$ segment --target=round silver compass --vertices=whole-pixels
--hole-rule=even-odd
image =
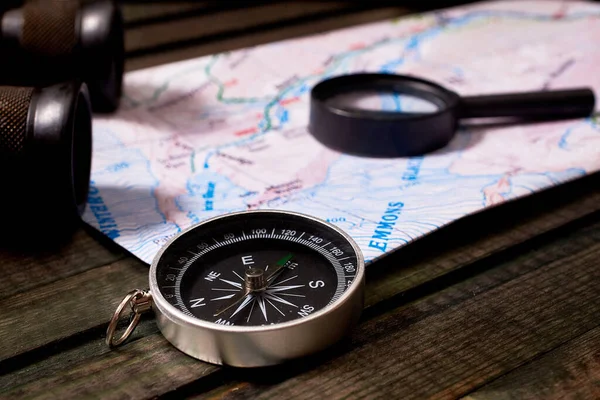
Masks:
[[[207,220],[184,231],[169,241],[154,258],[149,273],[151,304],[160,330],[167,340],[184,353],[206,362],[242,367],[255,367],[272,365],[319,352],[336,342],[349,332],[356,323],[363,309],[364,287],[364,260],[356,243],[343,231],[324,221],[302,214],[285,211],[260,210],[232,213]]]

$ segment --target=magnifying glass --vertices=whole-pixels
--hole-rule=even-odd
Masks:
[[[464,119],[494,117],[512,117],[520,119],[562,119],[586,117],[593,113],[595,105],[594,92],[589,88],[473,96],[462,96],[433,82],[412,76],[391,74],[359,73],[340,76],[323,80],[312,88],[310,102],[309,132],[321,143],[335,150],[354,155],[374,157],[400,157],[421,155],[441,148],[447,145],[455,135],[460,121]]]

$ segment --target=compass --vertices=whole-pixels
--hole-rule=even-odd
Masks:
[[[259,210],[231,213],[206,220],[180,233],[163,246],[152,262],[149,274],[149,291],[132,291],[122,302],[107,332],[107,342],[112,346],[122,343],[134,328],[141,312],[153,310],[160,331],[169,342],[184,353],[206,362],[241,367],[257,367],[277,364],[324,350],[346,335],[357,322],[364,304],[364,260],[356,243],[342,230],[322,220],[301,213],[273,210]],[[121,339],[115,342],[113,338],[116,322],[127,305],[131,307],[135,318]]]

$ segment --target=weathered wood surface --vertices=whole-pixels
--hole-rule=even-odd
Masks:
[[[148,267],[89,229],[81,229],[70,242],[56,251],[25,253],[0,249],[0,264],[5,274],[0,282],[0,398],[598,398],[598,334],[600,322],[600,176],[587,178],[459,221],[371,266],[368,273],[366,307],[359,327],[340,345],[303,363],[263,371],[236,371],[193,360],[175,349],[160,334],[149,316],[140,325],[127,345],[112,351],[104,343],[106,324],[122,297],[130,288],[147,286]],[[150,40],[144,44],[142,34],[137,48],[129,42],[128,70],[396,16],[408,12],[400,6],[390,6],[388,1],[370,11],[349,10],[339,2],[308,7],[323,7],[322,17],[312,19],[301,16],[308,12],[291,6],[281,17],[289,25],[267,22],[261,14],[247,11],[273,5],[272,2],[235,2],[238,16],[259,15],[255,21],[240,18],[240,24],[212,33],[191,30],[187,36],[176,31],[176,21],[216,14],[222,5],[212,2],[152,3],[129,2],[123,6],[129,32],[137,30],[136,36],[149,26],[169,26],[176,41],[163,44]],[[243,35],[238,27],[252,27]]]
[[[59,248],[47,249],[43,251],[33,251],[17,250],[6,248],[0,249],[0,258],[3,277],[0,281],[0,302],[5,298],[27,290],[32,290],[39,286],[45,285],[96,267],[102,266],[125,257],[125,252],[114,244],[105,241],[99,242],[83,230],[79,230],[68,243]]]
[[[201,12],[205,9],[200,9],[198,13],[189,13],[184,17],[178,19],[150,25],[145,25],[128,29],[126,35],[126,48],[130,54],[137,51],[164,45],[170,45],[175,42],[186,41],[195,38],[200,38],[233,30],[247,29],[292,18],[298,18],[316,16],[326,11],[334,11],[351,7],[348,2],[302,2],[280,3],[276,2],[244,8],[243,12],[244,18],[240,18],[240,10],[236,9],[231,10],[225,9],[216,16],[211,12]],[[218,17],[218,23],[210,23]]]
[[[98,397],[109,399],[121,399],[125,398],[144,399],[153,397],[176,390],[184,384],[218,373],[220,369],[215,366],[197,361],[182,354],[157,333],[154,324],[142,324],[139,334],[146,335],[137,340],[132,341],[126,348],[110,351],[99,336],[73,349],[69,349],[46,359],[41,363],[24,368],[4,377],[0,377],[0,392],[10,397],[43,397],[50,391],[53,398]]]
[[[58,281],[51,284],[12,296],[0,302],[2,313],[0,317],[0,362],[6,359],[64,339],[81,332],[104,327],[122,298],[130,290],[136,287],[145,288],[148,284],[148,267],[135,259],[129,258],[118,262],[90,270]]]
[[[589,399],[600,399],[600,328],[597,327],[572,340],[552,351],[539,357],[528,364],[510,373],[466,396],[463,400],[500,400],[517,399],[521,400],[541,398],[548,399],[562,399],[566,398]]]
[[[174,43],[159,47],[134,50],[128,49],[129,58],[126,67],[127,71],[132,71],[160,64],[188,59],[247,47],[266,43],[325,32],[329,30],[388,19],[404,15],[408,12],[405,8],[397,7],[387,7],[340,14],[332,13],[310,18],[291,18],[285,23],[276,22],[272,24],[258,25],[244,31],[234,29],[211,35],[192,37],[179,43]],[[356,10],[353,8],[348,11]]]

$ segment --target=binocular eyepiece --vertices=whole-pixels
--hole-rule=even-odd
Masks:
[[[87,84],[94,112],[112,112],[118,108],[122,91],[122,81],[124,70],[124,33],[122,16],[119,8],[113,0],[27,0],[21,7],[4,9],[0,17],[0,83],[16,86],[47,86],[68,80],[79,79]]]

